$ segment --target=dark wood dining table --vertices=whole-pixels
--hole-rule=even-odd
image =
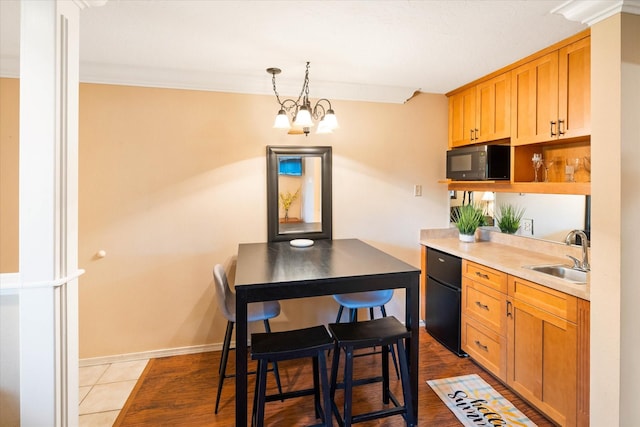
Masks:
[[[418,386],[419,280],[420,270],[360,240],[354,239],[337,239],[333,240],[318,240],[310,247],[293,247],[288,241],[239,244],[235,281],[236,303],[236,402],[236,426],[247,426],[247,368],[248,360],[247,347],[238,343],[247,343],[247,307],[249,303],[388,289],[405,289],[405,322],[412,335],[406,344],[408,352],[412,397],[415,419],[418,419]]]

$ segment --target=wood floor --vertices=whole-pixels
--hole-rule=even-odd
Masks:
[[[149,363],[113,426],[235,426],[235,383],[233,379],[225,381],[218,415],[214,414],[215,398],[217,383],[217,369],[221,352],[208,352],[199,354],[152,359]],[[421,329],[420,337],[419,396],[419,425],[445,427],[461,425],[426,383],[427,380],[475,373],[479,375],[539,426],[554,426],[547,419],[470,360],[466,358],[459,358],[436,342],[428,333]],[[315,424],[317,420],[313,416],[313,398],[311,396],[267,403],[264,425],[287,427]],[[309,360],[280,363],[280,368],[283,390],[311,387],[311,364]],[[372,384],[356,388],[354,395],[354,414],[382,408],[381,397],[381,384]],[[365,376],[377,375],[380,371],[380,358],[373,356],[356,358],[354,371]],[[403,418],[397,416],[358,424],[360,426],[404,426]],[[400,382],[392,376],[392,386],[395,394],[401,399]],[[269,373],[269,392],[275,392],[275,381]],[[254,375],[249,378],[249,388],[253,391]],[[229,369],[234,370],[233,356],[229,358]],[[338,391],[336,400],[339,406],[343,395]],[[252,393],[248,401],[252,403]]]

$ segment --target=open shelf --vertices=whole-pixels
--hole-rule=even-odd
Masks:
[[[591,195],[591,186],[589,182],[521,182],[515,183],[507,181],[457,181],[441,180],[440,183],[447,183],[448,190],[469,191],[482,191],[499,192],[522,193],[559,194],[566,194]]]

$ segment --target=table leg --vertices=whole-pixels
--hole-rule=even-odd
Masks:
[[[236,299],[236,375],[235,379],[236,383],[236,427],[247,426],[247,374],[248,370],[247,363],[247,306],[247,299],[243,292],[236,292]]]
[[[409,361],[410,386],[411,388],[414,417],[417,424],[418,416],[418,383],[419,361],[419,326],[420,316],[419,312],[420,302],[419,276],[417,273],[410,281],[406,289],[406,325],[411,330],[411,335],[406,344]]]

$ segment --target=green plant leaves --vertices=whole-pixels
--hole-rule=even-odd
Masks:
[[[499,212],[496,216],[497,224],[501,231],[504,233],[514,234],[518,230],[520,226],[520,222],[524,214],[525,210],[524,208],[520,208],[514,205],[510,204],[504,204],[499,206]]]
[[[479,226],[484,225],[485,219],[483,211],[481,207],[472,204],[469,204],[458,207],[460,208],[453,212],[453,221],[461,234],[472,235]]]

